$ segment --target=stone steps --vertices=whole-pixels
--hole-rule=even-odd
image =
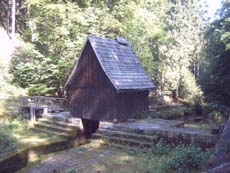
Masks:
[[[47,118],[42,118],[38,120],[40,121],[38,122],[42,122],[48,124],[55,125],[65,128],[75,129],[76,127],[80,127],[80,121],[79,124],[68,123],[61,121],[54,120]]]
[[[63,137],[73,137],[77,135],[80,131],[80,126],[78,124],[74,124],[63,121],[60,118],[59,120],[50,118],[41,118],[36,122],[34,123],[33,128],[34,130],[41,131],[48,133],[49,133],[62,136]]]
[[[138,147],[134,146],[130,146],[116,143],[113,142],[113,143],[110,141],[106,141],[106,139],[94,139],[93,142],[96,143],[97,143],[104,147],[115,148],[124,150],[129,151],[137,152],[141,152],[141,153],[149,151],[146,149],[148,148],[141,148],[140,146]]]
[[[70,118],[69,117],[61,116],[57,116],[54,114],[49,114],[43,119],[48,119],[49,120],[63,122],[67,123],[71,123]]]
[[[73,135],[69,133],[59,132],[52,131],[47,129],[39,128],[35,128],[34,126],[33,130],[46,133],[51,134],[58,135],[62,137],[69,138],[73,137]]]
[[[103,145],[104,145],[117,148],[121,148],[127,150],[132,150],[136,151],[141,149],[143,148],[148,149],[146,148],[151,148],[157,140],[158,137],[156,136],[150,136],[143,134],[133,133],[129,131],[128,132],[123,130],[118,131],[118,130],[116,127],[115,129],[109,128],[107,129],[103,128],[99,128],[99,130],[95,133],[92,135],[92,139],[94,142],[96,141]]]
[[[151,122],[148,120],[144,122],[142,121],[137,121],[121,123],[116,124],[108,123],[102,123],[96,133],[92,137],[93,140],[98,139],[104,140],[103,145],[109,145],[113,146],[119,145],[118,149],[122,147],[125,148],[133,147],[138,148],[146,148],[146,149],[150,148],[155,144],[161,139],[167,142],[175,145],[180,144],[189,144],[194,143],[205,149],[205,148],[214,146],[218,140],[218,135],[213,135],[209,132],[204,130],[192,129],[185,128],[181,127],[182,123],[178,122],[155,119]]]
[[[129,132],[113,130],[105,129],[107,130],[103,129],[100,129],[98,130],[96,135],[103,135],[107,137],[111,137],[122,138],[125,140],[126,139],[131,139],[137,141],[145,141],[147,143],[153,143],[157,142],[158,138],[159,137],[155,135],[149,136],[149,135],[133,133]]]
[[[107,143],[118,144],[125,146],[131,146],[143,148],[144,147],[149,148],[154,145],[152,144],[154,143],[138,140],[136,140],[131,138],[117,137],[107,136],[103,134],[97,134],[99,133],[95,134],[96,138],[100,138],[105,140],[104,141]]]

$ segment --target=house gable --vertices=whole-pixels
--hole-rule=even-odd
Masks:
[[[102,68],[95,54],[89,41],[87,41],[87,42],[82,53],[77,65],[77,67],[74,74],[74,78],[72,82],[71,86],[75,88],[107,88],[113,86],[110,81],[107,77]]]
[[[128,42],[122,38],[115,40],[106,38],[102,38],[93,36],[88,36],[86,44],[81,54],[79,61],[80,62],[83,56],[82,55],[85,51],[88,43],[90,44],[97,59],[100,65],[108,79],[113,85],[117,92],[137,91],[153,89],[155,87],[148,75],[146,74],[137,58]],[[66,83],[66,86],[70,85],[75,78],[75,74],[78,73],[77,67],[78,67],[77,63],[74,68],[69,78]]]

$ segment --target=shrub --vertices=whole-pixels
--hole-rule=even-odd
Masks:
[[[194,76],[190,71],[185,71],[183,74],[181,83],[181,87],[180,96],[185,99],[189,101],[190,102],[194,103],[198,98],[201,100],[203,100],[203,93],[199,86],[198,85]]]
[[[194,109],[194,113],[197,115],[203,115],[203,108],[202,104],[203,106],[203,102],[200,98],[196,98],[195,100],[194,98],[194,107],[193,105]]]
[[[11,130],[8,126],[3,123],[0,123],[0,132],[1,130],[0,137],[0,148],[1,152],[7,151],[8,150],[15,149],[16,147],[17,142],[15,137],[12,136]]]
[[[210,154],[210,152],[202,151],[201,148],[197,147],[193,145],[186,146],[184,145],[178,145],[173,152],[169,154],[169,157],[166,157],[162,159],[161,170],[164,172],[170,171],[168,172],[183,173],[190,172],[193,170],[197,170],[201,169],[202,165],[206,162]]]
[[[5,119],[0,121],[0,151],[2,152],[14,149],[16,149],[17,145],[17,140],[15,137],[15,135],[21,134],[25,132],[27,128],[27,122],[24,120],[12,118],[10,119]]]
[[[53,96],[48,93],[53,93],[55,91],[55,87],[49,87],[45,84],[33,84],[29,85],[29,86],[27,90],[28,95],[35,95],[42,96],[40,95]]]
[[[193,144],[189,145],[178,145],[177,147],[171,146],[162,141],[160,141],[160,142],[156,144],[152,150],[152,152],[147,153],[147,156],[144,156],[145,160],[144,159],[145,163],[146,172],[151,173],[163,173],[167,172],[174,173],[184,173],[195,172],[199,172],[203,164],[206,162],[212,151],[212,150],[203,151],[200,147],[194,146]]]
[[[160,110],[151,114],[151,117],[156,118],[166,119],[170,120],[171,119],[175,119],[183,117],[185,115],[191,115],[192,113],[192,108],[183,106],[179,107],[173,108],[168,109]]]
[[[154,146],[154,148],[152,150],[152,154],[160,156],[168,154],[170,152],[171,152],[172,149],[170,145],[168,145],[165,141],[161,140]]]
[[[60,62],[59,64],[51,58],[53,57],[45,56],[38,51],[34,46],[29,43],[24,43],[15,51],[10,62],[10,66],[9,71],[12,76],[12,83],[27,90],[29,95],[40,95],[53,96],[59,92],[60,92],[60,85],[63,85],[63,78],[66,77],[62,72],[69,63],[64,64]]]
[[[0,146],[1,152],[12,149],[15,149],[16,147],[16,138],[12,137],[9,132],[9,131],[1,129],[0,138],[0,144],[1,142]]]
[[[224,117],[222,113],[216,110],[215,110],[209,113],[209,120],[213,122],[218,123],[224,122]]]

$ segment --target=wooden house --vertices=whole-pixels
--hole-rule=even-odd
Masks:
[[[146,74],[127,40],[123,38],[119,37],[115,39],[104,38],[92,36],[88,36],[79,58],[74,67],[65,85],[70,104],[71,114],[72,116],[88,120],[101,121],[116,121],[120,122],[132,117],[136,113],[148,110],[148,101],[149,89],[153,89],[154,85],[147,74]]]

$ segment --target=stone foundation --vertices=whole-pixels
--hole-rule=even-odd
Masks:
[[[183,128],[183,122],[179,121],[172,120],[150,119],[139,121],[134,120],[122,123],[115,124],[111,123],[101,123],[99,129],[96,134],[94,134],[93,138],[99,138],[103,139],[107,143],[111,144],[116,144],[130,146],[142,146],[150,148],[157,142],[162,139],[167,142],[173,144],[189,144],[193,143],[203,148],[206,148],[215,146],[218,140],[218,135],[212,135],[210,132],[202,130],[192,129]]]

